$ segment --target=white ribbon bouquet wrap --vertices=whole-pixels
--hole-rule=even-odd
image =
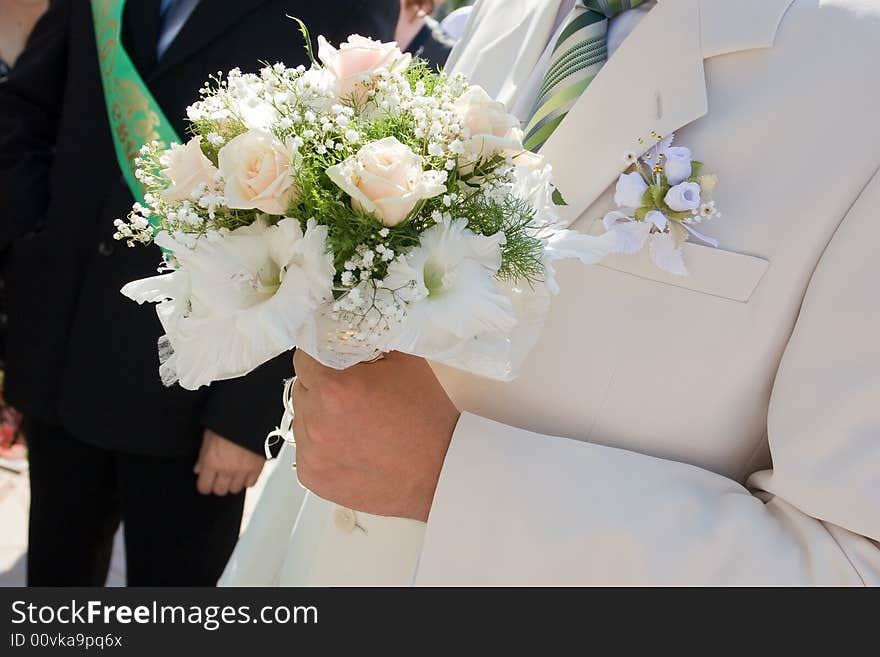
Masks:
[[[562,200],[553,185],[551,168],[522,146],[519,120],[462,75],[447,77],[389,44],[353,35],[337,49],[319,37],[319,51],[310,68],[267,65],[255,75],[235,70],[211,80],[187,113],[194,137],[185,145],[148,144],[138,157],[138,177],[147,190],[145,206],[136,205],[127,221],[117,221],[117,237],[133,245],[153,242],[164,249],[164,274],[125,285],[123,293],[139,303],[154,302],[165,333],[160,343],[162,381],[191,389],[244,374],[296,346],[329,367],[342,369],[396,350],[500,380],[511,380],[539,336],[555,287],[553,261],[567,257],[594,264],[617,246],[614,232],[597,238],[558,228],[555,209]]]

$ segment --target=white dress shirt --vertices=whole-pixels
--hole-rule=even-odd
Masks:
[[[534,107],[534,103],[538,100],[537,95],[550,64],[553,46],[557,41],[565,27],[565,20],[575,5],[576,0],[563,0],[558,11],[553,34],[532,75],[512,108],[512,113],[523,121],[527,120]],[[656,4],[656,0],[651,0],[640,5],[636,8],[625,11],[609,21],[607,40],[608,55],[609,59],[642,19]]]

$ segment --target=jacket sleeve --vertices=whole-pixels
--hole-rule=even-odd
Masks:
[[[689,465],[582,442],[533,434],[467,414],[460,419],[439,483],[416,580],[418,584],[469,584],[838,585],[880,585],[880,302],[876,228],[880,215],[880,176],[878,172],[849,211],[823,255],[811,281],[774,384],[767,423],[774,469],[753,474],[746,488],[729,479]]]
[[[244,377],[212,383],[201,417],[203,425],[218,434],[263,456],[266,436],[279,425],[284,411],[282,395],[285,380],[293,377],[292,351],[269,361]]]
[[[17,237],[38,230],[47,210],[49,195],[49,176],[64,93],[71,1],[56,0],[35,27],[27,46],[6,82],[0,85],[0,251],[4,250]]]

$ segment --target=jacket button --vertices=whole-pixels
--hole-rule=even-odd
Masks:
[[[102,240],[103,241],[99,242],[97,250],[100,255],[107,257],[111,256],[115,251],[115,246],[112,244]]]
[[[339,530],[348,533],[353,532],[358,525],[357,517],[354,511],[346,508],[337,506],[333,515],[334,523]]]

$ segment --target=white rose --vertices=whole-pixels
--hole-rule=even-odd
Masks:
[[[648,186],[641,174],[637,172],[626,174],[622,174],[617,182],[614,200],[619,207],[634,208],[642,207],[644,194],[647,190]]]
[[[283,215],[297,194],[294,180],[295,166],[298,156],[294,149],[282,143],[271,134],[256,130],[250,130],[227,143],[218,153],[219,167],[225,181],[225,195],[228,207],[236,209],[258,209],[271,215]]]
[[[217,170],[212,163],[204,154],[201,147],[201,135],[192,139],[185,145],[174,144],[167,154],[167,167],[162,170],[162,174],[172,181],[172,186],[165,190],[162,194],[167,201],[183,201],[191,198],[194,191],[203,186],[208,187],[212,186],[215,180]]]
[[[393,227],[403,222],[421,200],[435,197],[446,192],[446,172],[424,171],[422,163],[422,158],[393,136],[364,145],[358,153],[343,162],[328,169],[327,174],[333,182],[350,195],[354,207],[372,214],[385,225]]]
[[[685,181],[691,176],[692,170],[692,155],[690,149],[686,147],[669,147],[665,152],[664,170],[668,181],[670,185],[677,185]]]
[[[384,69],[394,73],[403,72],[410,66],[412,55],[402,53],[395,42],[385,43],[357,35],[353,35],[336,50],[322,35],[318,37],[318,56],[325,68],[333,74],[336,79],[338,96],[344,100],[353,97],[360,103],[366,100],[364,84],[369,82],[379,69]]]
[[[683,182],[671,188],[665,197],[665,201],[669,208],[676,212],[682,212],[691,211],[699,207],[701,202],[701,194],[699,184],[691,182]]]
[[[504,104],[493,99],[479,86],[472,86],[457,101],[455,111],[462,121],[466,152],[476,158],[485,159],[499,153],[515,154],[524,150],[519,120],[508,112]]]

